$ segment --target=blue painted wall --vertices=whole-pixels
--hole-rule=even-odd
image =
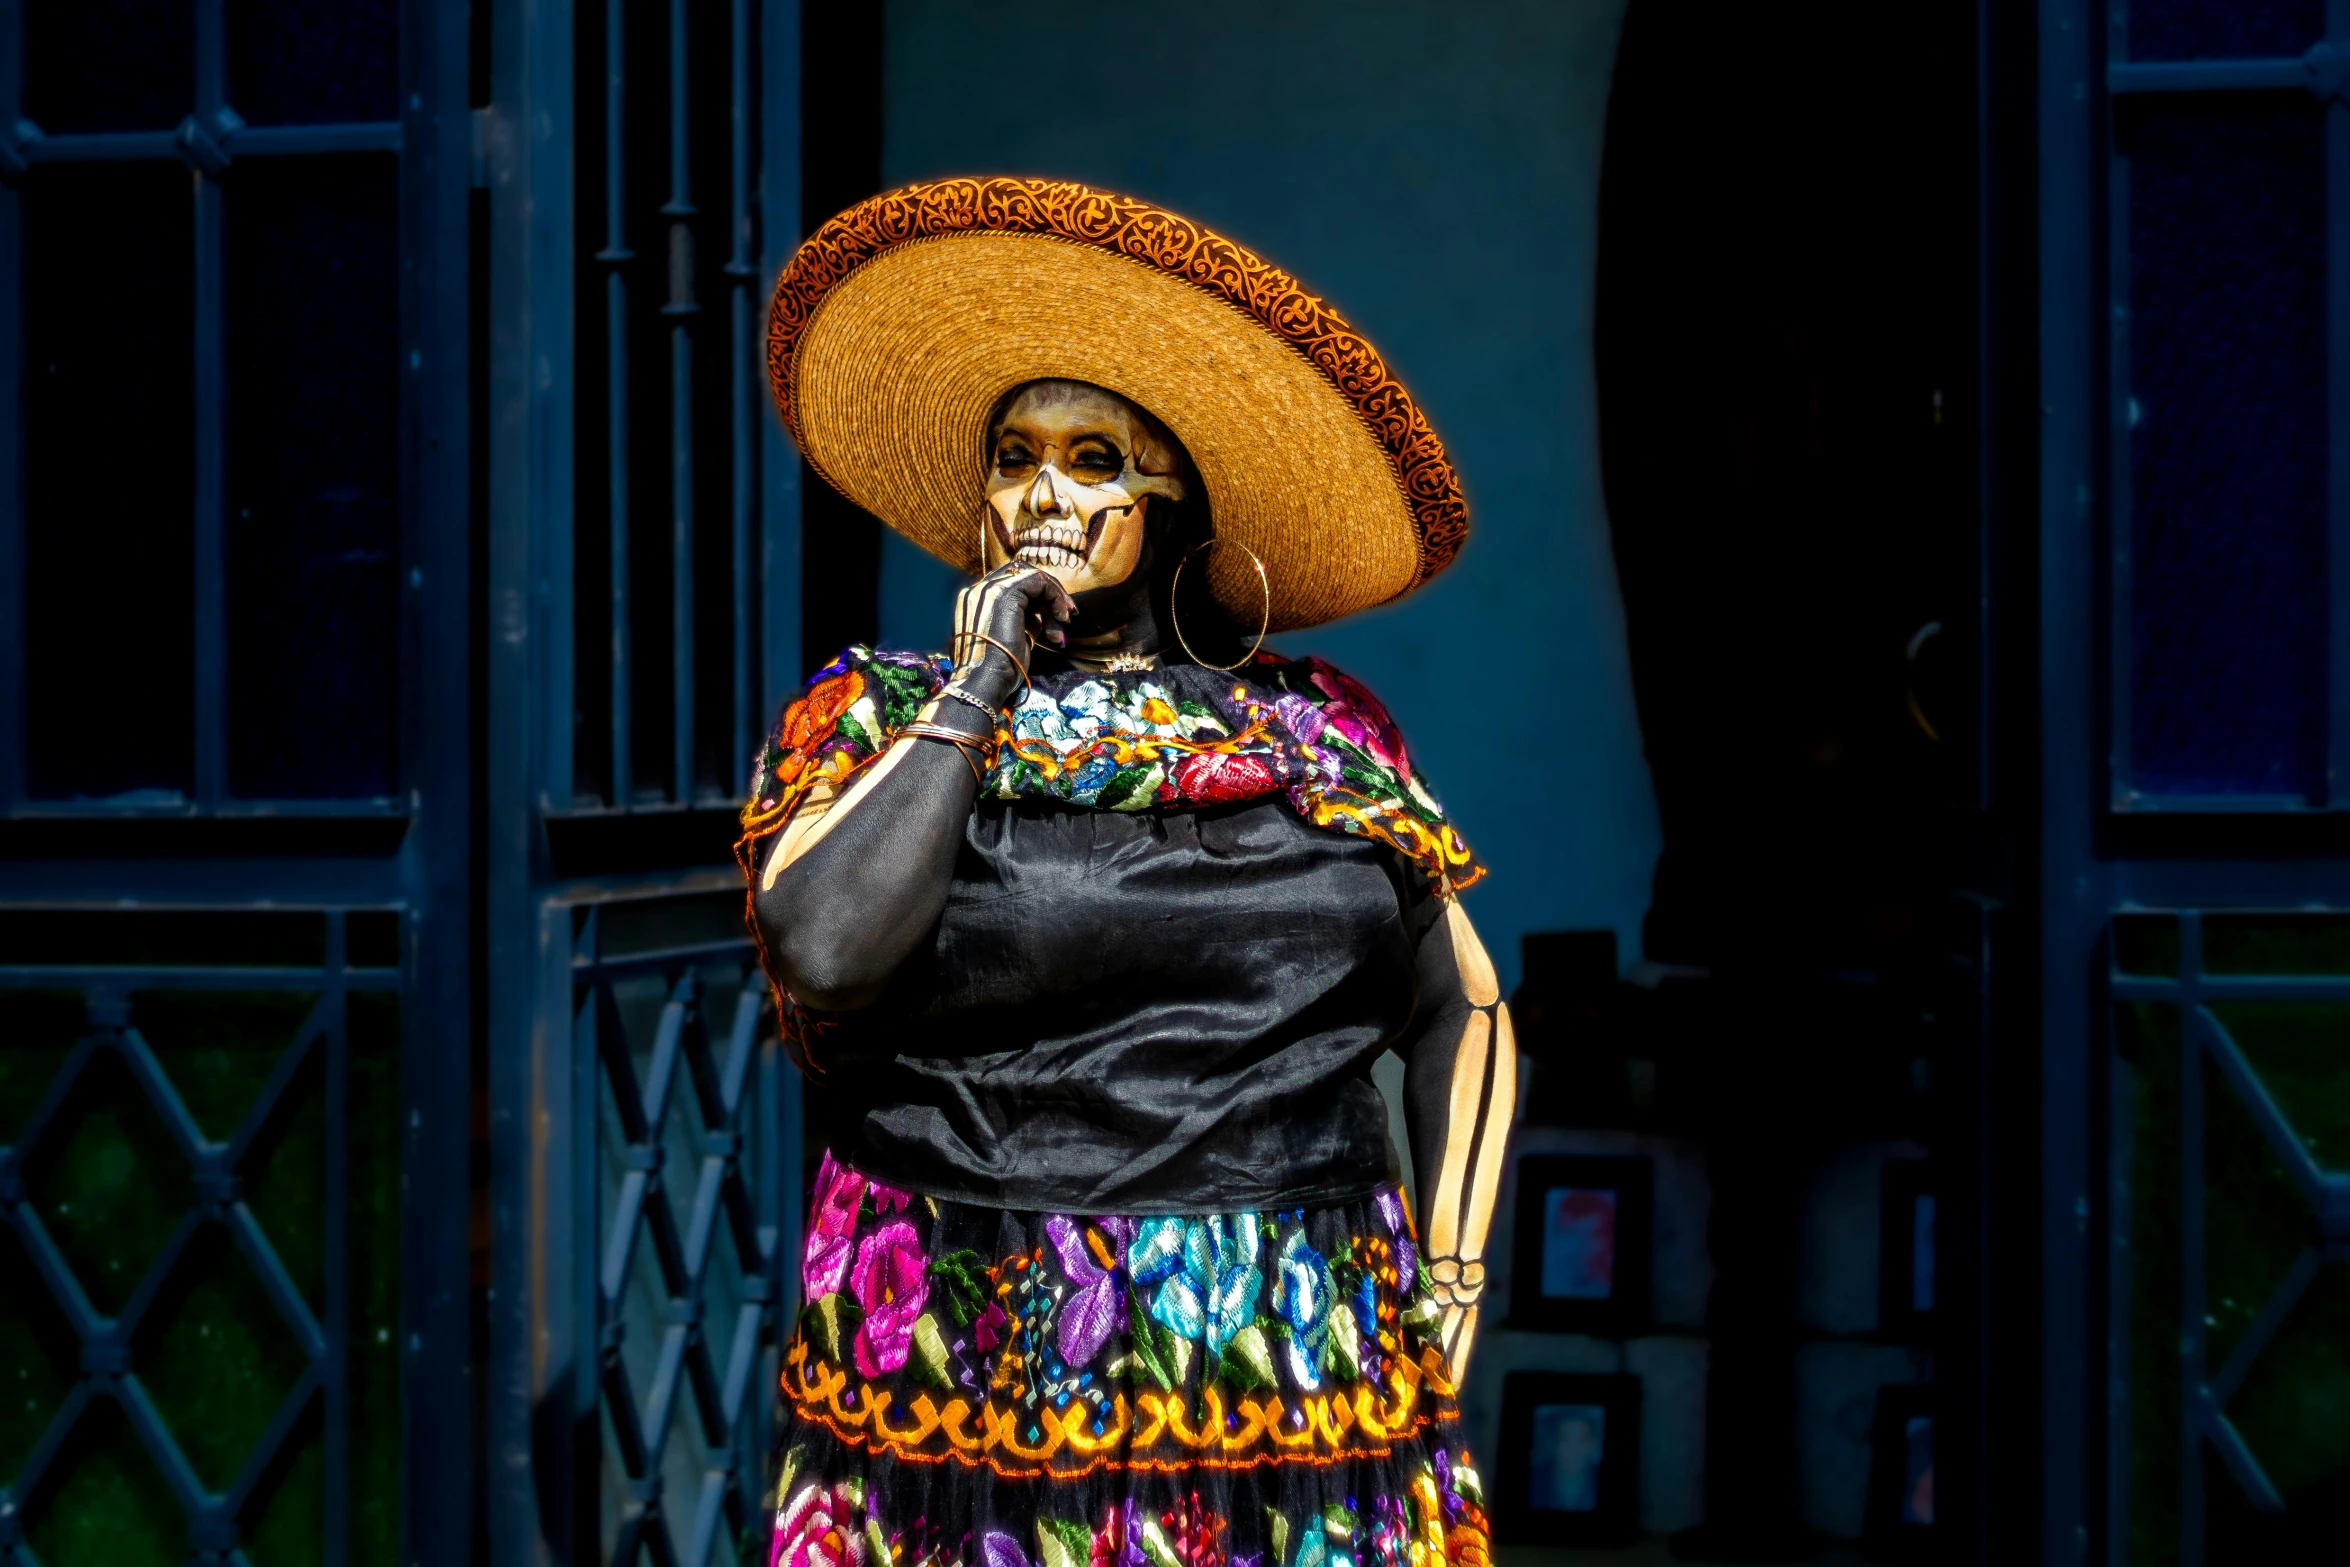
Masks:
[[[1471,7],[1336,0],[1214,0],[1099,6],[1063,23],[965,0],[890,0],[887,13],[884,178],[889,185],[952,173],[1021,173],[1073,178],[1146,197],[1221,229],[1305,278],[1364,329],[1419,398],[1464,475],[1473,538],[1449,573],[1403,604],[1279,640],[1283,651],[1319,653],[1355,673],[1388,701],[1462,829],[1495,869],[1468,905],[1513,986],[1522,932],[1612,926],[1633,958],[1660,836],[1635,716],[1597,463],[1590,331],[1602,124],[1623,0],[1508,0]],[[891,535],[883,563],[882,628],[886,643],[934,646],[946,621],[954,574]]]

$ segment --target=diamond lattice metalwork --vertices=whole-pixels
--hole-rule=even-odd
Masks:
[[[315,1308],[246,1198],[245,1181],[280,1145],[284,1121],[308,1095],[323,1092],[329,1127],[347,1124],[348,1008],[353,992],[398,991],[401,970],[346,965],[343,911],[324,911],[325,962],[317,967],[0,967],[0,1008],[9,992],[81,990],[87,1026],[0,1157],[0,1222],[26,1266],[9,1287],[38,1289],[50,1356],[74,1355],[74,1365],[45,1365],[46,1381],[70,1387],[0,1489],[0,1564],[34,1567],[42,1541],[79,1553],[94,1510],[111,1514],[125,1552],[177,1535],[192,1562],[242,1564],[247,1530],[316,1420],[331,1431],[344,1416],[347,1312],[344,1161],[324,1161],[323,1310]],[[308,1001],[291,1039],[266,1042],[276,1059],[226,1136],[209,1137],[140,1024],[142,995],[297,994]],[[344,1561],[347,1476],[335,1474],[330,1440],[322,1561]],[[242,1425],[221,1412],[241,1402],[260,1412]],[[167,1495],[180,1517],[154,1516]]]
[[[599,1510],[605,1556],[619,1567],[647,1559],[662,1566],[732,1562],[758,1528],[760,1483],[772,1418],[769,1395],[781,1294],[776,1195],[754,1179],[762,1143],[774,1140],[772,1106],[763,1105],[757,1081],[776,1067],[764,982],[743,941],[730,941],[617,958],[603,954],[600,910],[584,924],[574,966],[576,1059],[595,1076],[598,1134],[587,1154],[596,1178],[595,1335],[606,1485]]]
[[[2229,1022],[2232,1007],[2350,1003],[2350,974],[2214,971],[2206,956],[2207,916],[2191,909],[2177,914],[2175,946],[2163,954],[2160,974],[2127,973],[2118,957],[2107,976],[2110,993],[2119,1002],[2168,1006],[2179,1018],[2177,1056],[2168,1091],[2176,1096],[2176,1192],[2130,1190],[2127,1137],[2117,1139],[2118,1180],[2126,1202],[2177,1204],[2177,1255],[2137,1264],[2177,1279],[2178,1555],[2191,1566],[2205,1559],[2205,1525],[2210,1513],[2204,1458],[2207,1452],[2253,1513],[2285,1515],[2288,1501],[2230,1409],[2326,1267],[2350,1264],[2350,1172],[2321,1164],[2313,1140],[2289,1115]],[[2237,1301],[2212,1302],[2206,1282],[2215,1243],[2234,1238],[2213,1233],[2218,1138],[2241,1125],[2241,1137],[2273,1171],[2274,1186],[2260,1200],[2292,1210],[2274,1216],[2285,1232],[2306,1236],[2264,1299],[2240,1302],[2244,1317],[2223,1335],[2218,1309],[2240,1307]],[[2116,1344],[2126,1343],[2126,1328],[2116,1326]]]

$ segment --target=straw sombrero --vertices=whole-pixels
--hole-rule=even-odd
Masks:
[[[845,495],[945,562],[976,571],[987,417],[1004,393],[1029,379],[1066,378],[1101,385],[1146,407],[1185,444],[1207,489],[1216,534],[1243,543],[1266,563],[1273,630],[1307,627],[1404,596],[1450,564],[1467,535],[1467,515],[1456,474],[1423,414],[1368,342],[1292,276],[1209,229],[1143,201],[1070,183],[1024,178],[952,178],[878,195],[834,217],[799,247],[774,287],[767,362],[778,409],[810,465]],[[1244,624],[1256,621],[1263,603],[1255,573],[1236,550],[1202,557],[1219,597]]]

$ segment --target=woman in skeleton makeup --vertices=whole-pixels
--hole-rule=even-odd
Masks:
[[[773,1553],[802,1567],[1314,1567],[1485,1562],[1484,1499],[1453,1425],[1486,1277],[1483,1256],[1517,1080],[1496,974],[1456,895],[1482,874],[1377,699],[1326,662],[1275,655],[1264,637],[1403,596],[1449,562],[1466,528],[1453,470],[1407,394],[1337,314],[1236,244],[1140,201],[1038,180],[957,180],[890,193],[837,217],[805,245],[777,284],[768,357],[779,406],[811,465],[858,503],[970,573],[937,654],[850,649],[785,710],[753,777],[740,855],[787,1042],[817,1088],[827,1140],[800,1258],[804,1311],[781,1370],[787,1416]],[[1401,1055],[1417,1211],[1403,1197],[1373,1061]]]

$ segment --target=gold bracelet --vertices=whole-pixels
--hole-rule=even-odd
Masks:
[[[965,639],[976,638],[989,644],[1005,654],[1013,663],[1024,689],[1029,686],[1028,670],[1025,662],[1010,647],[983,631],[972,630],[956,633],[950,639],[950,655],[954,653],[956,643]]]
[[[984,787],[984,776],[976,756],[967,748],[956,746],[957,753],[962,755],[974,778],[975,787]],[[943,735],[932,732],[915,732],[915,738],[945,739]]]
[[[900,727],[898,734],[944,741],[954,746],[962,753],[974,776],[975,785],[984,787],[985,775],[980,762],[981,752],[993,754],[993,736],[986,739],[961,733],[941,725],[916,719]]]
[[[932,719],[916,719],[901,725],[896,733],[918,735],[941,739],[976,752],[992,753],[995,743],[993,734],[976,735],[955,730]]]

